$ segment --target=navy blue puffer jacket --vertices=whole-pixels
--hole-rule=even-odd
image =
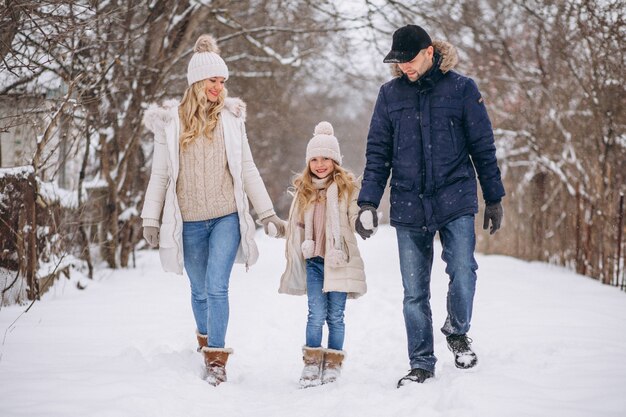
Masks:
[[[430,71],[415,82],[410,82],[406,76],[400,76],[381,86],[371,121],[367,142],[366,165],[358,201],[360,206],[367,204],[378,206],[388,179],[391,173],[391,208],[390,219],[393,226],[435,231],[450,221],[464,215],[476,213],[478,209],[476,174],[477,172],[485,200],[498,203],[505,194],[496,158],[492,126],[480,93],[474,80],[449,70],[456,64],[456,52],[452,46],[444,42],[435,42],[434,64]]]

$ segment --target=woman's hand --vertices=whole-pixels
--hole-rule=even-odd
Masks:
[[[159,242],[159,229],[158,227],[150,226],[144,226],[143,229],[143,236],[144,238],[148,243],[153,248],[157,246]]]
[[[265,234],[273,237],[280,238],[284,237],[285,233],[285,222],[276,215],[273,215],[266,218],[258,220],[263,225]]]

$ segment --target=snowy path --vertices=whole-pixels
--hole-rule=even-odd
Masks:
[[[433,269],[432,299],[437,362],[436,379],[396,390],[396,380],[408,370],[401,305],[402,294],[394,230],[383,227],[373,239],[360,243],[368,277],[369,293],[360,299],[347,302],[345,350],[349,353],[340,383],[304,390],[298,389],[307,299],[277,294],[278,280],[283,267],[283,242],[257,235],[262,259],[246,274],[242,266],[235,266],[231,286],[231,317],[227,343],[236,350],[228,366],[229,382],[215,389],[201,380],[201,356],[195,352],[195,340],[186,279],[161,272],[156,252],[143,252],[138,258],[138,269],[103,272],[82,292],[63,282],[5,332],[25,307],[4,307],[0,312],[0,329],[4,338],[0,347],[0,417],[133,416],[351,417],[434,416],[513,416],[626,416],[626,294],[557,267],[496,256],[479,256],[479,280],[471,335],[480,364],[470,372],[456,369],[439,328],[445,317],[446,280],[439,254]]]

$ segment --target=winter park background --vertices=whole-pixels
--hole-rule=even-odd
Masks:
[[[390,416],[626,416],[626,364],[626,307],[624,195],[626,191],[626,72],[624,68],[626,5],[620,0],[430,0],[406,2],[379,0],[264,0],[244,1],[174,0],[46,1],[10,0],[0,4],[0,356],[0,416],[190,416],[211,414],[228,416],[337,415]],[[236,265],[231,284],[231,318],[227,342],[236,350],[229,364],[229,383],[212,390],[199,378],[201,359],[196,352],[186,279],[161,272],[157,253],[144,247],[139,217],[151,164],[153,139],[140,122],[148,104],[179,97],[186,85],[185,71],[193,41],[204,32],[215,34],[230,70],[229,95],[242,98],[248,105],[247,128],[255,160],[279,214],[285,218],[291,198],[286,191],[293,173],[301,170],[305,147],[316,123],[326,119],[334,125],[347,168],[362,174],[367,130],[378,87],[392,76],[383,63],[394,28],[415,22],[458,48],[458,71],[476,79],[492,119],[505,190],[503,228],[492,238],[481,230],[482,212],[477,215],[479,278],[471,336],[480,359],[478,367],[465,373],[455,368],[442,335],[436,330],[437,375],[426,384],[395,389],[396,380],[408,370],[401,304],[402,295],[394,230],[384,225],[373,239],[360,243],[370,291],[361,299],[348,302],[346,348],[348,356],[340,383],[307,390],[297,389],[306,312],[306,298],[277,295],[278,279],[284,265],[283,242],[257,233],[261,259],[248,273]],[[434,328],[438,329],[444,320],[446,279],[439,257],[432,272]],[[389,207],[379,208],[385,224]]]

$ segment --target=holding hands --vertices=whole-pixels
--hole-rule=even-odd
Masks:
[[[368,204],[364,204],[361,208],[355,223],[355,230],[364,240],[372,236],[376,233],[378,224],[378,216],[376,210],[374,206]]]
[[[276,215],[271,216],[267,217],[258,221],[264,227],[264,231],[267,235],[272,237],[281,238],[285,236],[285,222]]]

